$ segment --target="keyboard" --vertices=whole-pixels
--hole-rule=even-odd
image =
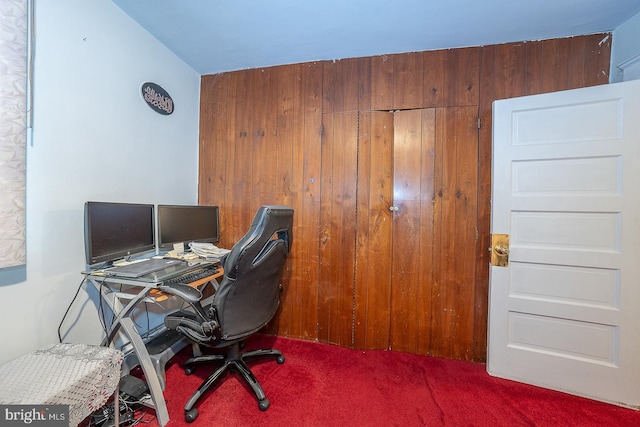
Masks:
[[[213,266],[209,266],[207,267],[199,268],[195,270],[191,270],[187,272],[163,281],[164,284],[175,284],[177,283],[188,284],[213,275],[218,272],[218,268]]]
[[[107,276],[112,276],[130,278],[136,278],[183,263],[183,261],[172,259],[162,259],[152,258],[150,259],[125,265],[118,266],[110,268],[104,270],[104,274]]]

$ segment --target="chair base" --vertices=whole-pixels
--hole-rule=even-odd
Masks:
[[[231,370],[238,372],[245,381],[251,388],[258,401],[259,409],[263,411],[267,410],[270,404],[261,386],[245,362],[253,359],[267,357],[275,357],[278,364],[284,363],[285,359],[281,352],[275,349],[262,349],[245,352],[240,351],[241,343],[237,342],[229,347],[226,355],[204,355],[188,359],[185,363],[185,372],[189,375],[195,370],[193,365],[211,362],[222,361],[222,365],[217,369],[207,378],[190,398],[184,408],[186,422],[192,422],[197,418],[198,412],[194,407],[195,405],[208,389],[212,387],[226,373]]]

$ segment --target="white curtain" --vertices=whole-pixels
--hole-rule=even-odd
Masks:
[[[27,75],[27,0],[0,0],[0,268],[22,265],[26,263],[25,238],[25,165],[26,161]]]

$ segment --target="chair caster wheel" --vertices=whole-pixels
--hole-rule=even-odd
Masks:
[[[188,367],[184,369],[186,375],[191,375],[195,370],[196,369],[192,367]]]
[[[281,355],[282,356],[278,356],[276,360],[278,364],[283,364],[285,361],[285,357]]]
[[[266,411],[269,407],[270,406],[270,402],[269,399],[265,398],[265,399],[258,401],[258,405],[260,410],[262,411]]]
[[[198,410],[195,408],[185,412],[185,420],[187,423],[191,423],[196,420],[196,419],[198,416]]]

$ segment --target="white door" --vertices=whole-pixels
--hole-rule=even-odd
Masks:
[[[490,266],[488,372],[492,375],[631,407],[640,407],[640,80],[616,84],[498,101],[493,106],[492,233],[509,234],[508,266]]]

